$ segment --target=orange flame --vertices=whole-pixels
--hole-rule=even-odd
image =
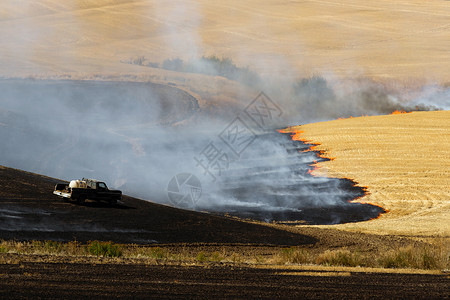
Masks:
[[[407,112],[403,110],[396,110],[393,112],[389,114],[393,115],[400,114],[405,114],[410,113],[412,112]],[[337,120],[341,120],[355,118],[352,116],[348,116],[350,117],[341,117],[337,118]],[[362,114],[361,117],[368,117],[368,115],[366,114]]]
[[[391,113],[391,115],[402,114],[406,114],[411,112],[407,112],[403,110],[395,110],[395,111]]]
[[[319,169],[319,167],[317,165],[317,161],[315,160],[314,159],[313,164],[309,165],[313,167],[313,168],[308,170],[307,173],[313,176],[315,176],[311,173],[314,173],[312,172]]]
[[[358,201],[362,198],[368,195],[370,195],[369,188],[366,186],[357,185],[363,190],[364,194],[350,201],[350,202],[355,203],[355,202],[363,204],[366,204],[374,206],[381,208],[384,212],[375,217],[370,219],[371,220],[380,219],[383,214],[391,212],[389,210],[384,208],[380,205],[372,202],[366,201]],[[343,179],[347,179],[352,181],[356,183],[356,180],[353,179],[348,177],[343,177]]]
[[[300,141],[311,145],[308,149],[300,151],[303,152],[308,152],[312,151],[316,153],[319,158],[322,158],[328,160],[333,160],[336,158],[327,156],[324,150],[318,150],[317,147],[320,146],[320,143],[316,143],[306,139],[306,138],[302,136],[304,133],[304,131],[298,129],[293,127],[289,127],[284,129],[278,130],[278,132],[283,133],[287,133],[291,134],[291,136],[292,140],[296,141]],[[317,163],[316,161],[313,163]]]

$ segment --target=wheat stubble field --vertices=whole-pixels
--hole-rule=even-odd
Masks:
[[[368,3],[352,0],[335,2],[314,0],[297,2],[270,0],[229,1],[223,2],[199,1],[152,1],[112,0],[63,2],[51,0],[21,2],[11,1],[2,2],[0,37],[2,44],[1,73],[5,75],[24,76],[30,74],[44,76],[68,74],[81,76],[91,73],[127,74],[157,73],[161,71],[129,65],[120,62],[142,54],[155,63],[170,58],[192,59],[202,55],[214,55],[232,58],[238,65],[250,67],[261,73],[292,77],[298,74],[309,76],[319,73],[330,72],[338,76],[366,76],[383,80],[419,81],[424,82],[430,81],[445,83],[450,81],[450,41],[448,37],[449,1],[391,1],[385,0]]]
[[[405,114],[351,118],[305,125],[293,129],[303,131],[302,138],[320,144],[314,149],[326,151],[324,155],[334,160],[319,163],[314,175],[324,176],[348,177],[356,181],[362,186],[367,187],[368,194],[355,201],[375,203],[390,211],[377,219],[361,223],[336,225],[335,228],[381,234],[394,234],[416,236],[439,236],[448,237],[450,233],[450,112],[445,110],[436,112],[416,112]]]

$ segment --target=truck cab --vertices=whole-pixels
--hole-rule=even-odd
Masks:
[[[89,179],[83,178],[82,181],[85,181],[88,188],[100,190],[108,190],[108,188],[105,182],[94,180],[96,179]]]

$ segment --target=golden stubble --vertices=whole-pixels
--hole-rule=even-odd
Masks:
[[[437,111],[435,112],[415,112],[406,114],[352,118],[304,125],[296,128],[304,132],[302,137],[320,145],[315,149],[325,151],[325,155],[336,159],[318,164],[319,169],[314,172],[314,176],[325,176],[354,179],[360,186],[368,187],[368,194],[356,201],[377,204],[390,211],[378,219],[365,222],[336,225],[333,228],[382,234],[395,234],[424,237],[435,236],[449,237],[450,231],[450,111]]]

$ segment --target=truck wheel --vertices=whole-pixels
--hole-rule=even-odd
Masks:
[[[117,205],[117,200],[116,199],[112,199],[108,201],[110,205]]]
[[[77,202],[81,204],[85,202],[86,198],[86,196],[84,195],[80,195],[77,200]]]

